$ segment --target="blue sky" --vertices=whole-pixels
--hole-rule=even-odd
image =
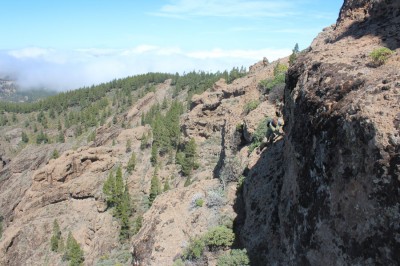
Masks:
[[[229,69],[235,66],[248,66],[260,60],[265,56],[271,60],[288,55],[296,42],[303,49],[310,45],[313,38],[325,27],[335,23],[343,0],[262,0],[207,0],[203,1],[195,0],[134,1],[122,0],[61,0],[57,1],[31,0],[2,0],[2,9],[0,19],[0,30],[2,37],[0,44],[0,74],[11,74],[17,77],[23,86],[43,86],[59,89],[69,89],[148,71],[179,72],[198,70],[211,71]]]

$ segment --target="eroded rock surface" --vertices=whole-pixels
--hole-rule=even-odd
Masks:
[[[398,130],[396,123],[400,100],[399,90],[396,85],[400,81],[399,66],[399,48],[384,65],[375,68],[371,68],[369,54],[373,49],[390,44],[390,48],[395,49],[399,47],[399,32],[389,33],[391,26],[399,28],[398,1],[345,1],[337,25],[326,29],[314,40],[309,52],[299,58],[289,70],[286,81],[284,114],[286,137],[265,151],[259,161],[250,169],[243,193],[244,204],[242,225],[239,232],[244,245],[250,253],[254,265],[280,264],[285,265],[399,265],[400,239],[400,184]]]

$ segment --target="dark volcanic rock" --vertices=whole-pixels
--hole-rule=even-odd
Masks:
[[[368,54],[374,47],[395,44],[399,37],[398,33],[378,35],[379,29],[389,32],[388,24],[398,25],[398,1],[345,1],[336,28],[326,29],[313,43],[309,52],[303,56],[290,68],[286,79],[284,116],[286,137],[264,151],[257,164],[249,170],[242,194],[243,205],[236,208],[242,212],[242,218],[238,222],[238,233],[243,244],[248,250],[253,265],[400,265],[400,146],[398,142],[398,92],[391,89],[386,90],[378,89],[382,83],[396,82],[400,78],[397,72],[391,70],[399,65],[394,59],[378,69],[371,70],[367,65],[368,58],[361,58],[359,54]],[[341,36],[333,43],[321,41],[328,36]],[[384,23],[379,19],[382,14],[386,14]],[[349,42],[353,42],[355,49],[349,49]],[[362,26],[358,31],[354,25]],[[355,35],[361,40],[353,40]],[[368,35],[369,28],[373,34]],[[391,45],[392,49],[399,46]]]

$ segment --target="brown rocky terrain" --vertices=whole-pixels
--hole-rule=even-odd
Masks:
[[[143,135],[152,135],[150,125],[140,126],[141,116],[155,104],[172,99],[174,85],[168,80],[140,98],[131,108],[116,116],[117,124],[112,123],[112,116],[96,132],[95,139],[89,142],[81,138],[73,140],[73,133],[66,143],[21,146],[21,129],[7,126],[0,129],[0,215],[4,218],[0,247],[0,265],[68,265],[60,253],[49,251],[53,220],[57,218],[64,240],[70,231],[84,250],[85,265],[115,265],[111,258],[123,257],[125,266],[137,261],[142,265],[170,265],[183,254],[192,239],[203,234],[215,225],[224,224],[233,226],[236,236],[234,248],[246,248],[252,265],[398,265],[400,250],[400,94],[399,51],[400,5],[397,1],[347,0],[343,5],[337,23],[323,30],[308,49],[302,52],[287,71],[284,98],[277,101],[270,95],[264,95],[258,86],[260,81],[272,77],[277,61],[264,66],[261,61],[251,66],[248,74],[228,84],[223,78],[202,94],[193,96],[188,111],[180,117],[183,143],[194,137],[197,145],[199,167],[192,174],[189,185],[180,173],[181,168],[169,154],[161,156],[158,171],[150,162],[151,148],[140,148]],[[136,167],[132,173],[122,173],[134,201],[134,217],[144,214],[141,230],[122,246],[118,237],[120,225],[107,206],[102,189],[106,177],[120,165],[126,169],[130,155],[126,150],[128,140],[137,158]],[[249,150],[258,126],[265,117],[274,117],[283,112],[285,134],[262,149]],[[148,209],[151,178],[156,171],[162,184],[169,180],[171,189],[158,196]],[[386,63],[380,66],[372,65],[369,53],[380,46],[395,50]],[[216,257],[227,249],[216,252],[206,252],[202,260],[189,265],[216,265]],[[245,176],[243,187],[236,188],[239,175]],[[188,96],[184,90],[176,97],[182,101]],[[253,109],[246,110],[248,103],[260,101]],[[61,153],[57,159],[51,159],[55,148]],[[279,63],[288,65],[288,58],[283,58]],[[121,127],[121,121],[131,126]],[[198,205],[197,198],[205,201]]]
[[[142,113],[148,111],[151,106],[171,97],[173,88],[168,81],[157,86],[155,92],[150,92],[136,102],[134,106],[118,117],[118,121],[124,121],[136,126],[125,129],[109,123],[97,129],[94,141],[88,142],[80,140],[63,144],[50,144],[37,146],[30,143],[27,147],[20,147],[21,129],[2,128],[10,137],[4,144],[3,167],[1,171],[0,190],[1,213],[4,217],[2,238],[0,244],[0,263],[7,265],[64,265],[60,254],[49,251],[49,243],[52,232],[52,223],[56,217],[65,240],[70,230],[81,246],[85,255],[85,265],[93,265],[122,248],[118,241],[119,224],[107,208],[102,190],[102,186],[108,173],[120,165],[126,167],[129,157],[125,150],[127,141],[131,140],[131,148],[137,157],[137,166],[132,174],[124,173],[136,206],[136,213],[147,210],[146,199],[149,193],[151,178],[155,170],[150,161],[150,149],[139,149],[142,135],[151,133],[151,126],[139,126]],[[237,132],[237,125],[246,124],[246,135],[250,138],[261,118],[275,115],[275,105],[265,101],[248,114],[243,111],[245,104],[260,97],[258,86],[259,81],[272,75],[275,63],[265,67],[260,63],[256,63],[248,76],[228,84],[222,79],[205,93],[193,97],[190,112],[182,116],[181,120],[184,139],[195,138],[198,148],[199,168],[193,173],[191,186],[184,188],[185,178],[179,174],[180,166],[168,162],[168,158],[161,158],[161,166],[158,173],[162,184],[168,179],[173,189],[158,197],[150,210],[144,215],[143,228],[132,240],[134,249],[142,263],[153,265],[169,265],[182,253],[191,238],[204,232],[224,219],[232,222],[235,217],[233,208],[236,186],[231,186],[221,193],[221,184],[213,177],[218,177],[226,157],[232,157],[237,151],[237,146],[246,143]],[[205,201],[203,208],[193,207],[193,197],[203,197]],[[244,168],[248,152],[242,152],[239,156]],[[60,150],[60,158],[51,159],[53,149]],[[212,196],[217,194],[221,196],[215,206]],[[215,265],[215,256],[210,254],[207,260]],[[126,254],[130,255],[130,247],[124,247]],[[180,98],[185,98],[184,93]]]

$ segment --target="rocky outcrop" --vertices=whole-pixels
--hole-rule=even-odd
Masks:
[[[180,188],[161,195],[156,200],[151,208],[144,216],[143,227],[132,243],[135,260],[140,262],[141,265],[172,265],[174,260],[178,258],[182,255],[190,240],[195,237],[204,234],[211,227],[217,225],[224,216],[231,217],[234,213],[232,207],[233,197],[227,206],[213,206],[209,194],[219,187],[219,183],[216,179],[201,181],[188,188]],[[196,205],[195,200],[201,197],[205,202],[200,206]]]
[[[253,265],[283,265],[399,265],[400,236],[400,159],[399,132],[396,126],[400,93],[397,83],[400,79],[398,49],[385,65],[375,68],[369,67],[369,53],[375,48],[398,42],[398,31],[393,35],[385,35],[386,39],[374,32],[387,31],[386,24],[398,25],[399,9],[389,9],[398,6],[398,1],[345,1],[337,26],[325,29],[314,41],[308,53],[299,58],[289,70],[286,81],[284,114],[285,122],[285,138],[264,150],[258,162],[249,169],[242,196],[244,204],[236,206],[240,214],[238,233],[242,242],[249,252]],[[356,29],[360,18],[369,27]],[[384,24],[375,16],[386,14]],[[362,9],[363,19],[357,16]],[[365,34],[372,28],[372,35]]]
[[[6,218],[7,229],[3,234],[0,244],[0,261],[2,265],[43,265],[46,257],[54,260],[53,265],[61,265],[61,260],[58,254],[49,251],[49,240],[52,234],[52,225],[54,218],[58,220],[65,240],[70,230],[81,245],[85,253],[86,264],[91,265],[102,254],[109,251],[118,245],[118,233],[119,227],[118,222],[114,221],[109,213],[105,213],[106,206],[100,192],[105,178],[108,172],[116,163],[115,156],[112,149],[103,147],[93,148],[84,147],[74,151],[65,152],[57,160],[51,159],[47,165],[36,170],[32,175],[31,183],[27,182],[28,188],[15,190],[20,198],[17,205],[12,209],[12,213]]]

